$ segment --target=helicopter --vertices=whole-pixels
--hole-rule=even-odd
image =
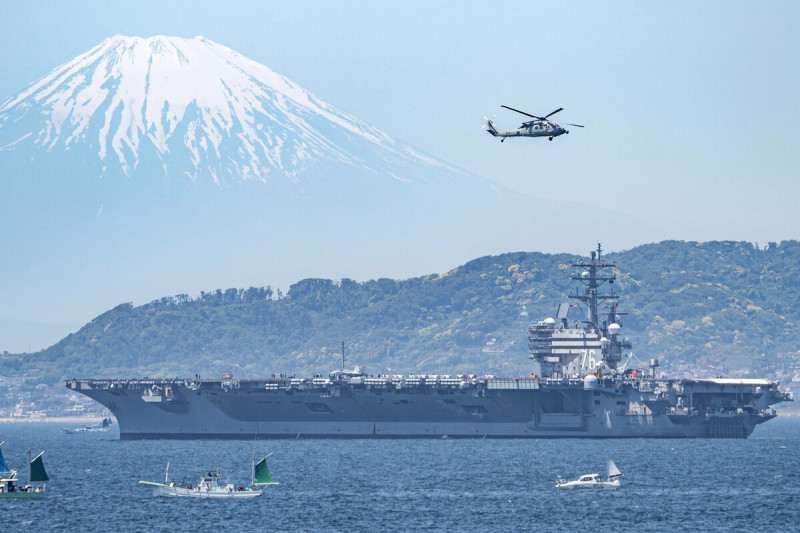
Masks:
[[[484,117],[486,121],[485,127],[492,136],[501,137],[501,143],[508,137],[548,137],[551,142],[554,137],[570,132],[560,125],[552,122],[548,118],[564,109],[560,108],[542,117],[536,116],[505,105],[500,106],[510,110],[535,119],[531,121],[523,122],[520,127],[514,130],[502,131],[498,131],[495,127],[491,119]],[[584,128],[583,125],[564,123],[567,125]]]

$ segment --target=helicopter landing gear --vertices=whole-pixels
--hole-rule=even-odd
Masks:
[[[549,136],[549,141],[552,141],[553,139],[552,135],[550,138]]]
[[[504,142],[505,138],[501,138],[501,143]]]

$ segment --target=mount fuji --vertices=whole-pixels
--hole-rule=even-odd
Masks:
[[[212,179],[215,183],[243,180],[267,181],[275,175],[293,178],[315,165],[341,163],[410,183],[418,177],[420,164],[453,173],[455,169],[394,140],[381,131],[329,105],[274,71],[204,37],[189,39],[162,36],[150,38],[116,36],[54,70],[0,107],[0,150],[9,151],[31,146],[60,157],[70,151],[78,151],[100,166],[100,175],[120,171],[126,175],[159,162],[163,175],[188,177],[193,180]]]
[[[343,278],[410,277],[434,271],[442,272],[477,256],[519,250],[586,252],[564,248],[564,234],[585,235],[587,250],[600,241],[617,250],[647,241],[643,224],[631,218],[585,204],[546,201],[502,188],[488,180],[430,156],[327,103],[271,69],[206,38],[114,36],[51,72],[0,105],[0,222],[4,228],[0,241],[6,259],[0,267],[6,297],[0,304],[0,338],[13,338],[13,332],[2,331],[3,319],[64,324],[62,334],[121,301],[141,302],[180,292],[195,294],[202,289],[272,285],[282,288],[305,277]]]

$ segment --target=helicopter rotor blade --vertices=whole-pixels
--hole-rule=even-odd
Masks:
[[[544,119],[546,119],[555,114],[563,110],[563,108],[558,108],[558,109],[545,116]]]
[[[544,118],[532,115],[522,111],[515,109],[505,105],[501,105],[501,107],[511,110],[529,117],[534,118],[538,120],[544,120],[547,118]]]
[[[562,123],[570,126],[574,126],[584,128],[584,126],[582,125],[567,123]]]

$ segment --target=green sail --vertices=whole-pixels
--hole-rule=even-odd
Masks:
[[[274,483],[274,481],[270,474],[266,459],[265,457],[255,465],[255,469],[254,480],[255,484],[267,484]]]
[[[43,463],[42,456],[44,452],[41,452],[36,458],[31,461],[30,466],[30,482],[46,482],[50,480],[47,474]]]

